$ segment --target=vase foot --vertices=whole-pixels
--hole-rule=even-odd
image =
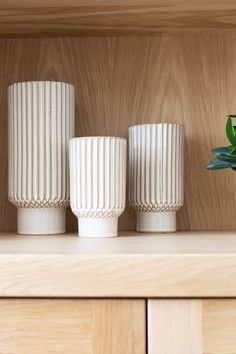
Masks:
[[[152,232],[158,233],[175,232],[176,230],[176,212],[146,212],[148,213],[142,212],[138,212],[137,215],[137,232],[149,232],[154,233]]]
[[[17,230],[18,234],[41,235],[57,234],[61,234],[66,232],[66,208],[17,208]]]
[[[78,221],[78,230],[79,228],[78,235],[81,237],[116,237],[117,235],[118,223],[118,218],[79,218]]]

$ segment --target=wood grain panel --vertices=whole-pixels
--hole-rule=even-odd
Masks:
[[[93,354],[145,354],[145,302],[140,300],[135,301],[127,300],[55,300],[2,300],[0,302],[0,331],[1,353],[8,354],[60,353]]]
[[[202,354],[202,344],[201,321],[201,301],[195,300],[148,300],[148,354]]]
[[[236,354],[236,300],[228,300],[224,299],[218,300],[213,299],[211,300],[148,300],[148,354],[204,354]]]
[[[161,33],[159,34],[194,33],[231,33],[236,30],[235,15],[236,17],[236,3],[232,0],[225,1],[215,0],[127,0],[125,2],[121,0],[115,0],[111,1],[107,0],[61,0],[57,1],[53,0],[24,0],[20,1],[14,0],[1,0],[0,5],[0,35],[4,36],[27,35],[32,35],[36,36],[43,35],[91,35],[134,34]]]
[[[110,257],[123,255],[131,257],[137,255],[146,256],[146,261],[150,262],[149,256],[169,256],[175,259],[184,261],[187,255],[194,262],[194,256],[203,256],[211,262],[212,256],[221,260],[219,267],[222,271],[222,280],[225,280],[228,273],[228,281],[236,275],[236,269],[226,269],[221,266],[222,262],[226,261],[230,258],[236,260],[236,239],[234,231],[186,231],[175,233],[166,233],[158,236],[146,233],[139,233],[132,231],[121,231],[118,238],[85,238],[77,237],[77,233],[71,233],[64,235],[44,235],[43,237],[34,235],[19,235],[15,233],[7,232],[0,232],[0,258],[5,255],[15,255],[15,257],[25,255],[41,255],[41,257],[48,255],[74,255],[78,256],[83,255],[88,256],[95,255],[102,256],[106,255]],[[200,262],[198,270],[204,273],[203,265]],[[209,281],[213,280],[207,273]],[[157,268],[154,275],[158,273]]]
[[[16,230],[16,210],[7,202],[7,124],[6,89],[10,83],[27,80],[63,80],[74,84],[76,88],[76,132],[78,136],[93,135],[115,135],[127,137],[127,130],[129,125],[140,123],[153,123],[162,121],[183,123],[186,127],[185,162],[185,203],[178,215],[178,228],[182,230],[207,230],[236,229],[235,207],[236,203],[236,175],[232,170],[215,172],[206,171],[205,166],[211,157],[210,148],[227,144],[224,131],[226,114],[235,113],[236,101],[236,36],[188,36],[83,38],[5,39],[0,40],[0,166],[1,170],[0,183],[0,230]],[[128,206],[120,219],[120,229],[134,229],[135,225],[134,213]],[[76,220],[68,209],[68,228],[73,231],[77,226]]]
[[[203,310],[202,319],[203,327],[203,331],[204,353],[209,354],[236,354],[236,300],[210,300],[208,301],[204,301],[202,306]]]
[[[176,297],[236,297],[236,239],[232,232],[206,233],[195,232],[181,233],[156,237],[146,234],[139,236],[132,232],[128,233],[124,232],[121,237],[110,239],[95,239],[79,238],[75,236],[23,236],[0,234],[0,297],[97,297],[101,298],[118,297],[146,298],[153,297],[171,298]]]

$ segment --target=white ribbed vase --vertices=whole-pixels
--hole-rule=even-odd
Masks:
[[[39,81],[16,83],[9,86],[8,91],[9,142],[8,149],[9,158],[8,189],[9,199],[17,208],[17,228],[19,234],[56,234],[65,232],[65,214],[66,208],[69,204],[69,170],[68,147],[69,139],[74,136],[74,87],[70,84],[59,82]]]
[[[124,210],[125,206],[126,182],[126,154],[127,144],[125,139],[113,137],[83,137],[70,140],[70,192],[71,196],[70,203],[73,212],[78,218],[78,222],[79,236],[88,237],[112,237],[117,236],[117,230],[118,218]]]
[[[176,212],[183,204],[184,193],[183,184],[183,180],[184,158],[183,154],[184,134],[184,126],[179,124],[163,123],[158,124],[147,124],[134,126],[129,128],[129,199],[130,205],[137,211],[137,231],[144,232],[172,232],[176,231]]]

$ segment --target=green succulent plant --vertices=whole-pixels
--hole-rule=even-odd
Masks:
[[[212,149],[212,152],[214,159],[208,163],[207,169],[212,170],[217,170],[222,169],[231,168],[236,171],[236,126],[233,125],[232,118],[236,118],[236,115],[229,115],[226,117],[228,117],[226,125],[226,134],[228,139],[230,143],[230,145],[226,147],[220,147]]]

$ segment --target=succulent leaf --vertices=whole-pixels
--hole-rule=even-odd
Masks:
[[[229,142],[230,140],[231,145],[235,146],[236,142],[236,132],[233,126],[232,119],[233,116],[231,115],[229,115],[228,118],[226,125],[226,135],[227,135]]]
[[[220,153],[228,153],[230,152],[230,148],[228,147],[218,147],[216,148],[215,148],[211,150],[214,156],[218,156],[222,154]]]
[[[228,161],[224,161],[216,159],[211,161],[210,161],[207,167],[207,169],[212,170],[217,170],[236,167],[236,163],[234,164],[232,164],[232,163]]]
[[[231,162],[236,163],[236,155],[232,155],[231,153],[222,153],[216,157],[217,159],[222,160],[230,161]]]
[[[226,125],[226,134],[231,145],[226,147],[219,147],[212,149],[212,152],[214,159],[208,163],[207,169],[212,170],[218,170],[222,169],[231,168],[236,171],[236,126],[233,126],[232,118],[236,118],[236,115],[230,115],[232,114],[228,115],[228,119]]]
[[[233,146],[230,152],[232,155],[236,155],[236,146]]]

